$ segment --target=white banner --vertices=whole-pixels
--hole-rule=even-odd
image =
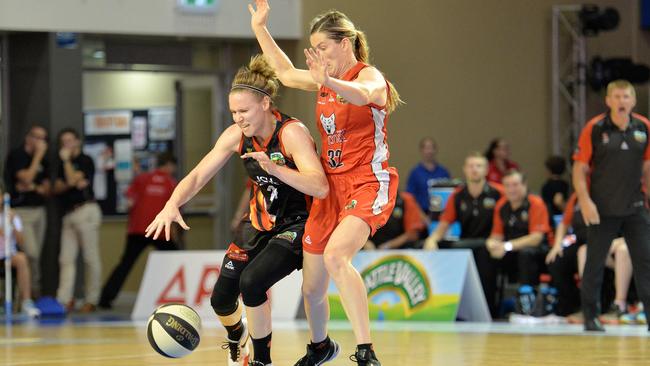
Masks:
[[[84,127],[85,134],[89,136],[96,135],[127,135],[131,133],[130,124],[132,113],[129,111],[96,111],[91,112],[87,112],[84,119]]]
[[[204,321],[213,321],[217,318],[210,304],[210,299],[214,285],[219,275],[225,251],[153,251],[149,255],[143,279],[141,283],[137,299],[131,317],[135,320],[146,320],[157,306],[167,303],[183,303],[195,309]],[[301,303],[301,293],[302,277],[301,272],[294,272],[276,284],[271,290],[272,314],[274,319],[281,320],[290,320],[295,318]]]

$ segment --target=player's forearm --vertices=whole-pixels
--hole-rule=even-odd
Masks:
[[[286,85],[286,83],[291,81],[287,79],[287,72],[295,68],[288,56],[285,54],[272,37],[266,26],[254,26],[253,30],[260,46],[267,60],[278,76],[281,82]]]
[[[554,241],[554,246],[556,247],[560,247],[562,246],[562,242],[567,232],[567,228],[564,224],[564,223],[560,222],[557,227],[556,229]]]
[[[344,99],[353,105],[362,106],[371,103],[371,99],[370,90],[362,84],[357,82],[345,81],[330,77],[326,86],[334,91]]]
[[[536,247],[540,245],[544,237],[543,233],[536,232],[510,241],[513,246],[513,250],[518,250],[523,249],[529,247]]]
[[[573,169],[572,180],[576,194],[578,198],[578,202],[584,202],[590,200],[589,193],[587,185],[587,179],[588,167],[583,163],[579,162],[575,162]]]

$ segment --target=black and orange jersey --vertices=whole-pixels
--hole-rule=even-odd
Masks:
[[[279,224],[291,219],[307,218],[310,206],[311,198],[285,183],[276,177],[263,170],[255,159],[249,158],[244,160],[244,166],[253,184],[250,192],[250,220],[254,228],[260,231],[268,231],[273,229],[277,223]],[[265,152],[274,163],[282,165],[292,169],[297,169],[294,162],[285,151],[282,143],[281,136],[283,128],[290,124],[299,121],[274,110],[277,121],[275,131],[262,145],[253,137],[249,138],[242,135],[239,151],[241,155],[252,152]]]
[[[492,227],[494,210],[497,202],[503,195],[503,187],[497,183],[486,182],[481,193],[477,198],[471,195],[467,186],[465,185],[456,188],[447,202],[445,209],[440,217],[440,221],[444,221],[450,224],[457,221],[461,224],[461,238],[485,238],[489,237]]]
[[[591,169],[589,189],[591,198],[597,207],[601,216],[623,216],[634,213],[636,209],[644,206],[644,198],[641,181],[643,162],[650,160],[650,145],[648,141],[648,135],[650,131],[650,121],[644,117],[635,113],[631,114],[629,123],[626,129],[622,130],[613,123],[608,112],[595,117],[587,123],[581,133],[573,159],[589,165]]]
[[[510,203],[505,196],[498,200],[494,210],[492,235],[500,235],[506,240],[512,240],[537,232],[547,234],[547,239],[552,242],[550,226],[549,227],[548,212],[546,206],[541,198],[535,195],[528,194],[519,208],[513,209]]]

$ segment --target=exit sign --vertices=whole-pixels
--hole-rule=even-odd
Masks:
[[[184,12],[197,13],[208,14],[212,14],[216,13],[220,0],[177,0],[177,8]]]

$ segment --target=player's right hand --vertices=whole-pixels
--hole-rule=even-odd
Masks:
[[[263,27],[267,25],[268,15],[270,11],[270,7],[267,0],[255,0],[255,7],[251,4],[248,5],[249,12],[251,13],[251,25],[253,28],[258,27]]]
[[[547,265],[553,263],[559,255],[560,258],[561,257],[563,256],[563,249],[562,245],[554,245],[549,252],[546,257],[545,262]]]
[[[439,249],[438,242],[433,236],[434,235],[431,235],[425,240],[423,248],[426,250],[437,250]]]
[[[165,238],[168,242],[171,237],[171,226],[172,222],[176,222],[185,230],[189,230],[190,228],[184,221],[178,207],[168,202],[165,206],[147,228],[145,231],[145,237],[151,237],[156,240],[164,229],[165,234]]]

